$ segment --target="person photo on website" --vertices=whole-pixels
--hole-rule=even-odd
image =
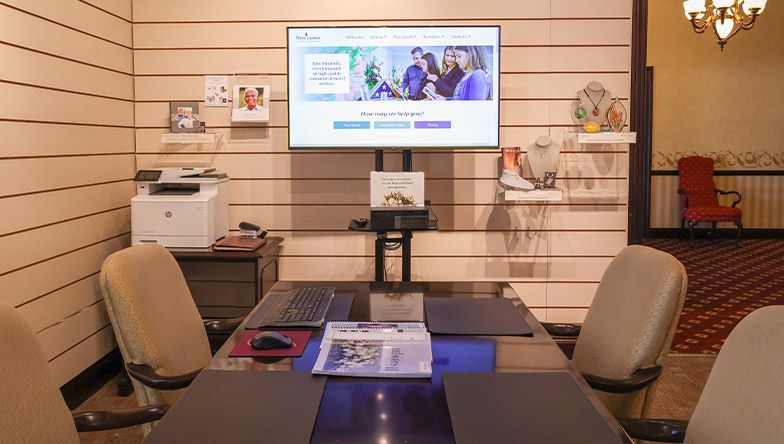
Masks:
[[[491,100],[492,91],[490,74],[488,72],[487,56],[484,47],[478,46],[455,46],[455,56],[457,64],[465,73],[456,85],[452,97],[439,96],[440,99],[451,100]]]
[[[464,71],[456,63],[455,46],[447,46],[444,50],[441,65],[441,76],[428,75],[427,79],[435,84],[435,93],[444,97],[451,97],[454,93],[455,87],[464,75]]]
[[[409,100],[420,100],[427,75],[427,74],[421,67],[421,59],[424,52],[421,47],[416,47],[411,50],[412,65],[408,66],[404,74],[401,86],[401,90],[407,94]]]
[[[438,79],[442,76],[435,55],[429,52],[424,54],[420,60],[420,67],[426,73],[425,84],[421,96],[421,99],[428,99],[432,97],[424,91],[434,92],[436,89],[433,79]]]

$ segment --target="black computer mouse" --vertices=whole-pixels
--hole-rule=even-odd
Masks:
[[[252,348],[259,350],[279,349],[284,348],[289,348],[293,346],[293,341],[288,337],[280,333],[272,331],[266,331],[258,334],[253,337],[250,342]]]

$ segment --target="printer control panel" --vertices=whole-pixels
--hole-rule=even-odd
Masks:
[[[139,170],[134,177],[134,181],[139,182],[141,181],[146,182],[154,182],[158,181],[162,174],[162,170]]]

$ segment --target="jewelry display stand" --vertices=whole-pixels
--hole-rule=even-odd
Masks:
[[[581,125],[591,122],[601,126],[605,124],[607,119],[607,113],[612,103],[612,95],[610,91],[605,90],[602,84],[595,81],[591,81],[581,90],[577,92],[576,97],[571,106],[571,112],[572,118],[576,124]]]
[[[543,181],[546,172],[555,172],[557,167],[560,154],[560,146],[553,141],[549,136],[540,136],[535,142],[526,148],[528,162],[534,176],[539,182]]]

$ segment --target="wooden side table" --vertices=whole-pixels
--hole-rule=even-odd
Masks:
[[[199,312],[203,318],[226,318],[246,316],[278,279],[278,257],[283,237],[266,237],[267,243],[257,250],[251,252],[235,251],[214,251],[210,248],[206,249],[169,249],[181,268]]]

